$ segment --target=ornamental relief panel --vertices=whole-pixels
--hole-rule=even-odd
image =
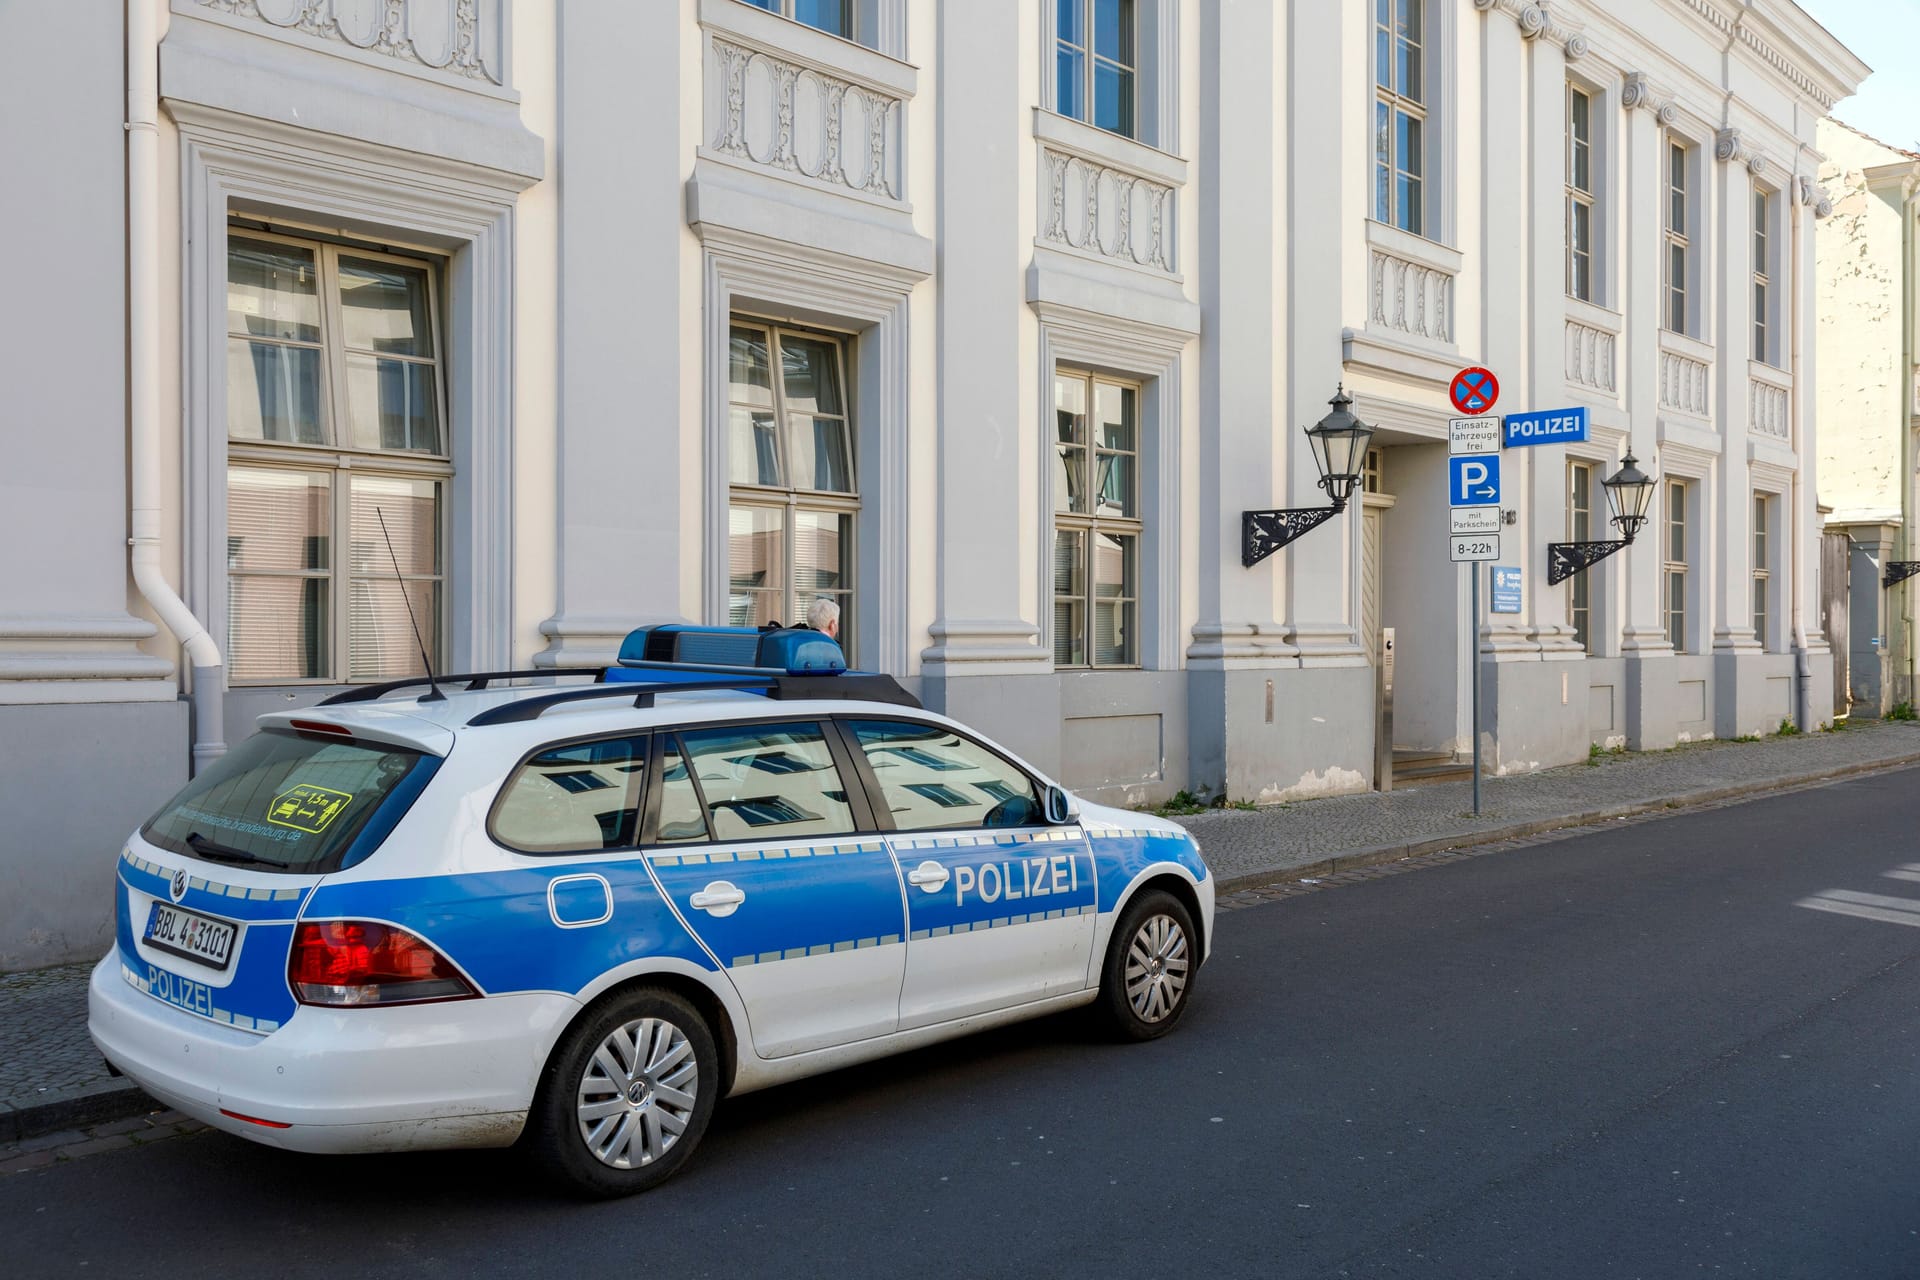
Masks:
[[[501,54],[505,9],[511,0],[192,0],[192,9],[249,21],[268,31],[338,43],[365,52],[383,55],[407,65],[504,87]]]
[[[1175,188],[1146,176],[1044,145],[1040,151],[1044,199],[1040,240],[1171,275],[1175,272],[1172,221],[1175,205]]]
[[[904,187],[902,152],[904,98],[770,51],[709,34],[707,143],[712,153],[891,202],[901,201]]]

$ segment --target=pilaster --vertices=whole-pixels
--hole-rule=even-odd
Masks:
[[[1708,608],[1718,688],[1721,676],[1734,677],[1725,659],[1761,650],[1761,640],[1755,635],[1750,589],[1752,567],[1752,499],[1748,447],[1753,322],[1752,267],[1754,250],[1753,183],[1746,161],[1752,156],[1737,130],[1725,129],[1716,137],[1713,166],[1719,214],[1713,236],[1722,247],[1723,268],[1717,273],[1712,302],[1719,318],[1715,375],[1721,452],[1717,468],[1715,502],[1720,512],[1711,525],[1719,535],[1714,546]],[[1783,509],[1785,528],[1799,527],[1799,521]],[[1727,706],[1732,700],[1721,696],[1715,701]]]
[[[1039,370],[1022,365],[1023,338],[1037,323],[1025,304],[1023,268],[1034,222],[1020,180],[1031,143],[1021,135],[1030,118],[1025,73],[1038,67],[1016,53],[1030,44],[1027,6],[942,6],[938,9],[937,196],[940,249],[936,340],[941,374],[937,394],[935,572],[932,644],[920,654],[928,704],[964,715],[967,679],[1052,674],[1050,655],[1037,643],[1041,630],[1022,605],[1041,598],[1038,579],[1046,555],[1023,556],[1021,539],[1039,488],[1028,443],[1043,427],[1028,410]]]
[[[1623,378],[1628,427],[1626,445],[1659,484],[1657,425],[1663,210],[1662,129],[1675,110],[1639,73],[1629,74],[1620,98],[1625,114],[1621,129],[1624,216],[1619,225],[1625,315],[1630,317],[1623,340]],[[1630,750],[1671,747],[1678,733],[1674,701],[1676,661],[1663,624],[1660,595],[1662,575],[1661,544],[1657,527],[1659,496],[1657,492],[1648,525],[1633,544],[1612,557],[1622,608],[1621,653],[1625,661],[1621,722]]]
[[[685,542],[684,506],[699,502],[700,457],[680,410],[685,369],[697,368],[702,332],[683,287],[681,261],[689,239],[679,185],[658,176],[684,171],[681,51],[675,41],[658,39],[638,7],[598,4],[584,10],[563,8],[558,17],[558,115],[564,130],[559,215],[555,544],[556,613],[539,627],[549,644],[534,660],[543,665],[595,665],[612,661],[628,628],[700,617],[700,603],[685,590],[682,563],[699,557]],[[609,465],[612,459],[629,458],[644,429],[644,465]]]

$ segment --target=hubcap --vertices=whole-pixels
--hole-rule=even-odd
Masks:
[[[1129,943],[1124,974],[1127,997],[1134,1012],[1143,1022],[1156,1023],[1171,1015],[1179,1005],[1188,981],[1189,955],[1187,938],[1179,923],[1168,915],[1154,915],[1144,921]]]
[[[663,1156],[684,1134],[693,1114],[699,1068],[690,1043],[680,1028],[663,1019],[644,1018],[614,1029],[593,1053],[578,1085],[576,1113],[580,1134],[590,1152],[603,1163],[621,1170],[644,1166]]]

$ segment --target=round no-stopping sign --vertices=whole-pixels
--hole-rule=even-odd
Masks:
[[[1488,413],[1497,401],[1499,390],[1497,378],[1491,371],[1480,367],[1469,367],[1458,372],[1452,380],[1449,390],[1450,399],[1456,410],[1465,415],[1476,415]]]

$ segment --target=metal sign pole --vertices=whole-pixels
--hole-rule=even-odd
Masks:
[[[1480,593],[1481,564],[1474,563],[1469,566],[1472,578],[1471,602],[1469,617],[1469,650],[1472,673],[1471,681],[1473,768],[1473,812],[1476,817],[1481,815],[1481,677],[1478,647],[1478,629],[1480,617]]]

